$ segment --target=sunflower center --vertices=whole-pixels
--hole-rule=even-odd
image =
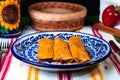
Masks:
[[[4,8],[2,12],[2,16],[4,21],[10,24],[15,24],[17,22],[18,18],[18,10],[16,6],[14,5],[9,5],[5,7]]]

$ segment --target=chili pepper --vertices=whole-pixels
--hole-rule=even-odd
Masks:
[[[103,12],[102,17],[103,24],[107,26],[114,27],[120,18],[120,11],[119,13],[120,9],[120,6],[116,6],[116,8],[114,5],[110,5],[106,8],[105,9]]]

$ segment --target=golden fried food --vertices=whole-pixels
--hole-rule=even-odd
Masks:
[[[89,53],[85,47],[84,46],[79,36],[73,36],[69,38],[68,42],[70,49],[72,55],[75,61],[75,62],[80,63],[84,62],[89,61],[91,60],[89,54]]]
[[[69,48],[69,47],[68,43],[61,39],[62,38],[56,37],[54,41],[54,60],[56,61],[60,61],[60,63],[65,63],[63,62],[67,63],[72,62],[73,58],[71,55]]]
[[[57,62],[62,63],[60,64],[67,63],[73,63],[71,62],[81,63],[86,62],[91,60],[89,51],[86,49],[82,42],[81,38],[78,36],[71,36],[68,41],[68,42],[61,39],[62,38],[56,37],[53,41],[52,39],[44,38],[40,39],[38,43],[38,57],[37,57],[39,61],[44,61]]]
[[[41,61],[51,61],[53,58],[54,51],[53,50],[54,42],[55,41],[47,38],[43,38],[39,40],[38,45],[38,60]]]

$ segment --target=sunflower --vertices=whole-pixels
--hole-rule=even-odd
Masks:
[[[6,29],[12,30],[15,29],[19,27],[20,19],[20,4],[19,0],[7,0],[3,1],[0,1],[0,25]]]

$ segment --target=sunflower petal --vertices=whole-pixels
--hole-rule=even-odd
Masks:
[[[6,25],[5,24],[2,20],[1,25],[2,26]]]
[[[3,21],[3,19],[1,15],[0,17],[0,21]]]
[[[6,22],[4,26],[6,30],[7,29],[9,28],[9,24],[7,23]]]
[[[14,4],[14,1],[16,0],[9,0],[10,2],[10,4]]]
[[[11,3],[9,2],[11,1],[7,0],[4,2],[4,6],[7,6]]]
[[[13,30],[13,25],[10,25],[9,29],[12,30]]]
[[[4,1],[1,1],[0,4],[3,8],[5,3],[4,2]]]

